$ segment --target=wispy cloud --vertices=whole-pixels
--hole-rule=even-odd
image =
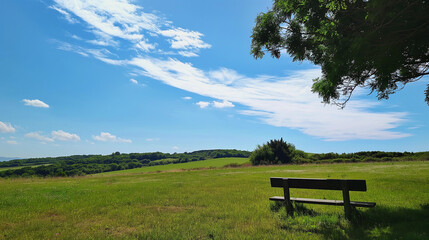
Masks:
[[[120,138],[107,132],[101,132],[100,135],[96,136],[93,136],[93,139],[98,141],[107,142],[118,142],[131,143],[133,142],[129,139],[126,139]]]
[[[143,83],[142,83],[135,79],[131,78],[130,81],[131,83],[140,87],[144,87],[147,85]]]
[[[311,92],[312,79],[321,76],[320,69],[313,69],[293,72],[286,77],[268,76],[259,76],[251,78],[238,74],[233,70],[222,68],[217,71],[206,72],[194,67],[189,63],[184,63],[176,59],[170,58],[166,60],[138,57],[122,63],[132,65],[142,68],[144,75],[161,81],[169,85],[191,92],[232,103],[238,103],[250,109],[239,111],[243,114],[258,117],[267,124],[275,126],[297,129],[307,134],[331,141],[359,139],[392,139],[410,136],[409,134],[391,131],[406,120],[407,113],[401,112],[390,112],[376,113],[369,110],[381,103],[361,100],[351,100],[346,109],[340,110],[335,106],[321,104],[319,98]],[[203,108],[208,107],[211,103],[202,101],[196,104]]]
[[[221,101],[223,102],[213,101],[213,103],[212,103],[215,108],[228,108],[235,107],[235,105],[230,102],[226,100]]]
[[[147,138],[146,141],[149,142],[158,141],[161,139],[157,138]]]
[[[48,8],[50,8],[57,11],[63,15],[64,17],[68,22],[74,24],[72,23],[77,23],[78,21],[71,16],[72,15],[62,9],[58,8],[60,7],[55,6],[51,6]]]
[[[4,122],[0,121],[0,133],[13,133],[15,132],[15,128],[9,123]]]
[[[193,97],[186,96],[184,97],[182,97],[182,99],[187,100],[191,100],[192,98]]]
[[[226,100],[221,101],[223,102],[218,101],[214,101],[210,102],[202,101],[197,102],[196,105],[197,105],[201,108],[206,108],[210,106],[212,106],[216,108],[229,108],[234,107],[236,106],[232,103]]]
[[[50,136],[43,135],[43,132],[40,131],[36,132],[32,132],[25,134],[25,137],[30,138],[36,139],[42,142],[43,143],[50,142],[54,142],[55,140],[64,141],[80,141],[80,137],[76,134],[69,133],[62,130],[58,130],[56,131],[52,131]]]
[[[54,139],[53,138],[41,135],[43,133],[39,132],[31,132],[24,135],[26,136],[24,137],[36,139],[41,141],[45,143],[48,142],[54,142]]]
[[[18,142],[14,140],[10,140],[5,142],[8,144],[14,145],[18,144]]]
[[[44,108],[49,108],[49,105],[38,99],[31,100],[29,99],[25,99],[21,100],[23,101],[25,105],[30,106]]]
[[[197,105],[201,108],[205,108],[209,106],[210,104],[210,102],[200,101],[195,104]]]
[[[57,130],[59,131],[52,131],[52,138],[55,139],[62,141],[79,141],[80,139],[80,137],[76,134],[69,133],[62,130]]]
[[[88,28],[98,37],[98,40],[91,40],[91,43],[102,46],[105,46],[117,43],[118,42],[106,41],[115,38],[127,40],[133,43],[135,49],[139,49],[143,52],[148,52],[155,49],[157,44],[149,42],[151,38],[164,37],[170,44],[170,48],[174,50],[187,50],[179,52],[182,56],[196,56],[199,49],[210,48],[210,44],[206,43],[202,40],[203,34],[199,32],[173,26],[171,22],[152,13],[144,12],[142,7],[136,5],[127,0],[116,1],[108,0],[89,1],[83,0],[77,0],[73,1],[65,0],[54,0],[55,4],[51,8],[59,12],[70,22],[75,22],[73,18],[77,18],[88,24]]]
[[[197,57],[198,55],[197,53],[190,51],[179,51],[178,54],[185,57]]]

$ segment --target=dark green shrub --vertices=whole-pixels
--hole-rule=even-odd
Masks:
[[[271,140],[262,146],[260,145],[254,150],[250,156],[250,160],[253,165],[283,164],[291,163],[295,157],[296,150],[294,145],[286,142],[282,138],[279,140]]]

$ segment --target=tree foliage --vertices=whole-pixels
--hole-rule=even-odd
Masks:
[[[214,150],[204,150],[192,152],[178,153],[171,154],[159,152],[143,153],[136,153],[124,154],[119,152],[115,152],[109,155],[79,155],[58,157],[22,159],[0,162],[0,177],[16,177],[20,176],[24,177],[35,176],[41,177],[54,176],[73,176],[91,174],[128,169],[138,168],[146,166],[162,165],[204,160],[209,159],[227,157],[249,157],[251,152],[232,149],[216,149]],[[23,167],[18,169],[11,169],[2,171],[1,167],[17,167],[19,166]]]
[[[253,165],[283,164],[291,163],[294,158],[296,150],[294,145],[286,142],[282,138],[279,140],[269,140],[266,144],[260,145],[254,150],[250,156],[250,160]]]
[[[265,13],[259,14],[256,19],[256,24],[253,30],[251,52],[255,58],[262,58],[267,50],[273,57],[279,58],[283,49],[292,56],[294,61],[308,60],[321,67],[323,76],[314,80],[312,91],[319,94],[325,103],[336,103],[343,107],[357,87],[369,88],[371,92],[376,92],[378,99],[385,99],[408,83],[416,81],[429,73],[429,1],[424,0],[275,0],[272,9]],[[425,100],[429,105],[429,84],[425,92]]]

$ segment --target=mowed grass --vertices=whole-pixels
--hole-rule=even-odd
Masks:
[[[429,239],[429,162],[415,162],[361,163],[273,166],[233,168],[223,168],[183,171],[172,171],[153,173],[124,173],[120,175],[98,175],[70,178],[0,179],[0,239]],[[269,177],[345,178],[350,179],[366,179],[368,192],[351,192],[351,199],[359,201],[375,201],[378,205],[372,209],[359,209],[357,220],[351,222],[344,220],[342,207],[315,205],[306,207],[314,212],[310,214],[302,213],[293,218],[285,218],[283,210],[273,211],[268,198],[275,195],[281,195],[283,190],[270,188]],[[290,195],[298,197],[341,199],[341,191],[298,190],[294,189]]]
[[[163,165],[152,166],[139,168],[116,171],[101,173],[99,174],[106,175],[114,175],[130,173],[138,173],[157,172],[161,171],[182,170],[188,169],[205,168],[222,167],[231,164],[237,164],[250,163],[249,158],[218,158],[214,159],[182,163]]]

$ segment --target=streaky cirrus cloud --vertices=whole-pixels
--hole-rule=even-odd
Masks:
[[[26,99],[21,100],[23,101],[26,106],[30,106],[42,108],[49,108],[50,106],[44,102],[38,99],[32,99],[34,100]]]
[[[36,139],[42,142],[54,142],[54,139],[50,137],[46,136],[44,136],[43,137],[42,132],[31,132],[24,135],[24,136],[28,138],[31,138]]]
[[[406,137],[411,135],[394,130],[407,120],[407,113],[390,111],[377,112],[373,109],[383,107],[381,103],[362,99],[356,94],[345,109],[341,110],[332,105],[323,105],[317,95],[311,92],[312,79],[322,76],[320,69],[309,69],[289,72],[283,76],[260,75],[252,76],[247,76],[229,68],[223,67],[213,71],[205,71],[188,62],[184,62],[172,57],[157,57],[149,56],[151,50],[156,49],[156,44],[149,41],[154,37],[164,36],[170,44],[170,50],[157,49],[165,55],[180,55],[197,56],[198,50],[212,47],[201,40],[202,34],[198,32],[173,26],[166,20],[152,13],[146,13],[142,11],[142,7],[132,4],[126,0],[117,1],[109,0],[91,1],[79,0],[73,1],[55,0],[57,8],[72,14],[87,24],[97,37],[101,39],[118,39],[130,43],[142,52],[129,51],[130,58],[120,59],[119,54],[115,54],[105,48],[99,49],[90,49],[65,43],[60,43],[60,49],[75,52],[87,57],[93,57],[106,63],[129,68],[133,68],[133,72],[162,82],[173,87],[214,99],[210,101],[201,101],[196,104],[203,108],[210,106],[217,107],[233,107],[239,103],[243,109],[237,111],[242,114],[258,118],[265,123],[274,126],[291,128],[312,136],[318,137],[328,141],[338,141],[358,139],[393,139]],[[112,140],[117,138],[109,133],[103,133],[93,138]]]
[[[222,68],[217,71],[206,72],[188,63],[184,63],[176,59],[170,58],[164,60],[148,57],[137,57],[130,60],[122,60],[120,64],[136,66],[142,69],[142,74],[165,83],[171,86],[201,95],[233,103],[238,103],[249,108],[239,112],[243,114],[258,117],[267,124],[280,127],[286,127],[299,130],[307,134],[331,141],[359,139],[393,139],[406,137],[411,135],[392,130],[406,120],[407,112],[384,112],[380,113],[372,112],[372,108],[381,105],[381,103],[357,99],[350,101],[346,109],[340,110],[334,105],[323,105],[318,97],[311,92],[312,79],[316,78],[321,75],[320,69],[310,69],[291,72],[288,76],[283,77],[263,75],[251,78],[240,74],[231,69]],[[207,107],[210,102],[199,102],[200,107]]]
[[[120,138],[107,132],[101,132],[100,135],[94,136],[93,137],[94,140],[105,142],[120,142],[127,143],[131,143],[133,142],[129,139],[126,139]]]
[[[0,133],[13,133],[15,132],[15,128],[9,123],[0,121]]]
[[[52,131],[50,136],[44,135],[43,136],[43,132],[40,131],[36,132],[32,132],[25,134],[25,137],[30,138],[36,139],[43,142],[54,142],[55,140],[64,141],[80,141],[80,137],[76,134],[69,133],[62,130],[58,130],[56,131]]]
[[[5,142],[8,144],[12,145],[16,145],[19,143],[17,141],[13,140],[9,140]]]
[[[155,49],[160,36],[166,38],[166,42],[170,43],[171,50],[181,50],[176,53],[186,57],[192,57],[197,56],[199,49],[210,48],[210,44],[206,43],[202,40],[203,34],[199,32],[173,26],[171,22],[152,13],[144,12],[142,7],[134,4],[127,0],[113,1],[115,0],[99,0],[95,1],[83,0],[77,0],[73,1],[65,0],[54,0],[55,4],[49,7],[60,13],[70,22],[74,23],[75,17],[88,24],[89,30],[93,32],[97,39],[87,41],[90,43],[101,46],[117,45],[117,41],[112,40],[116,38],[127,40],[133,44],[134,48],[143,52],[149,52]],[[151,38],[155,39],[153,43],[149,42]]]

